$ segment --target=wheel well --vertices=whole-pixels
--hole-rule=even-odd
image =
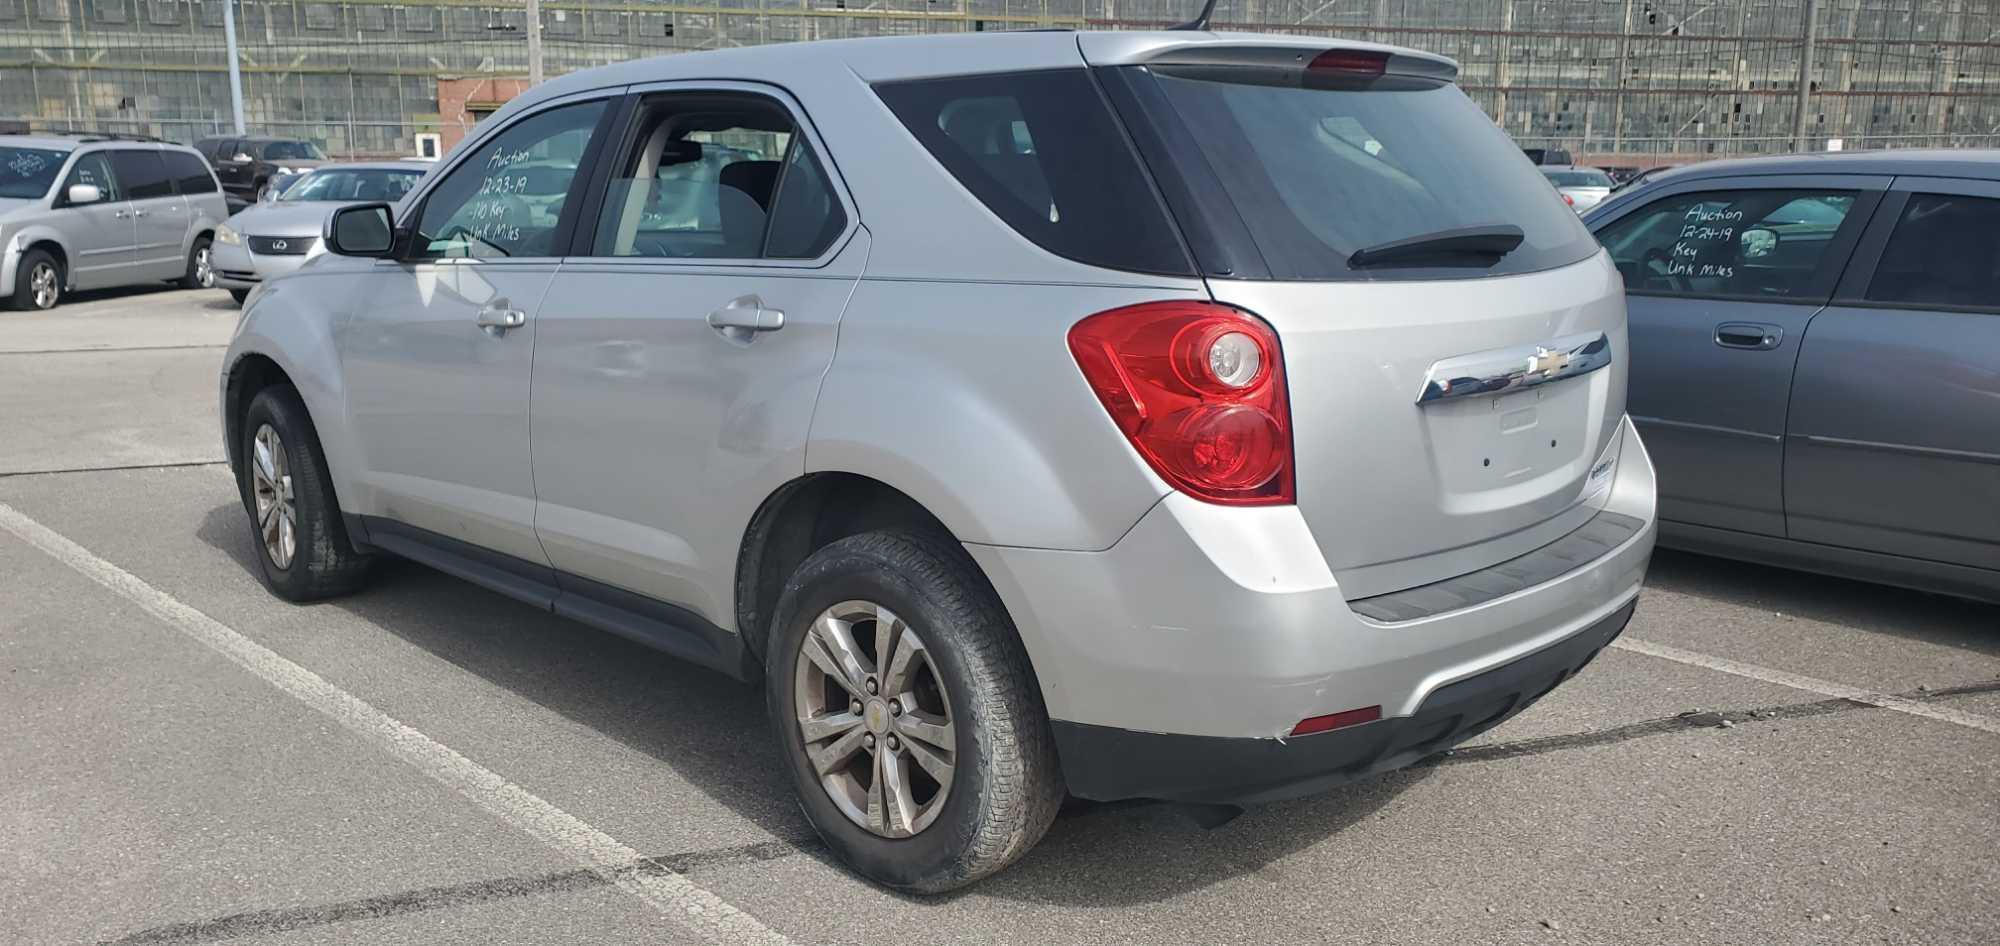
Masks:
[[[227,450],[233,467],[240,442],[243,419],[251,402],[260,391],[275,385],[292,385],[292,381],[276,362],[263,355],[249,354],[241,358],[231,367],[226,393],[225,428]]]
[[[30,244],[25,250],[30,251],[39,249],[48,252],[55,260],[60,268],[63,275],[67,277],[69,272],[67,256],[61,245],[51,240],[43,239]]]
[[[786,581],[803,561],[815,551],[842,538],[870,531],[893,530],[930,534],[957,544],[949,529],[917,501],[881,481],[850,473],[815,473],[790,482],[767,498],[751,521],[739,553],[736,588],[736,618],[745,643],[761,663],[773,613]]]

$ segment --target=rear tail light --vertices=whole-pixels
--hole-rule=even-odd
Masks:
[[[1234,505],[1275,505],[1295,502],[1291,426],[1278,339],[1269,326],[1246,312],[1212,302],[1153,302],[1110,310],[1083,319],[1069,331],[1069,346],[1086,379],[1115,422],[1153,469],[1173,487],[1204,501]]]

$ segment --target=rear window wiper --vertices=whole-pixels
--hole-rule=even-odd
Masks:
[[[1438,266],[1465,266],[1488,267],[1523,243],[1525,234],[1519,226],[1502,224],[1445,230],[1384,243],[1356,251],[1346,261],[1351,269],[1393,263],[1424,264]]]

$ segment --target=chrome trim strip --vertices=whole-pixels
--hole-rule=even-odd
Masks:
[[[1544,343],[1463,355],[1439,361],[1430,367],[1416,402],[1420,405],[1439,400],[1504,393],[1587,374],[1607,366],[1613,361],[1607,335],[1601,332],[1567,336]]]

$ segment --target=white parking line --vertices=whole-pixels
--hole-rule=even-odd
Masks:
[[[1621,637],[1611,644],[1616,648],[1760,681],[1856,702],[2000,735],[2000,720],[1936,705],[1919,702],[1836,683],[1630,637]]]
[[[461,795],[493,815],[604,874],[606,878],[711,941],[725,944],[754,943],[786,946],[790,940],[681,874],[634,870],[643,856],[632,848],[298,665],[93,553],[2,502],[0,527],[138,606],[169,625]]]

